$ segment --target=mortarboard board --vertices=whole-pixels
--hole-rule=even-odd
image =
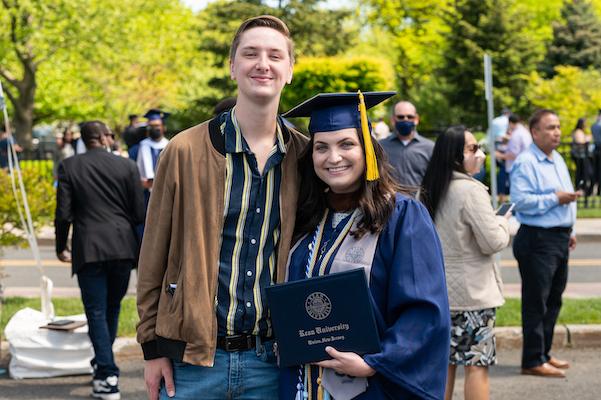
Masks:
[[[144,117],[148,119],[150,121],[158,119],[164,120],[168,118],[170,115],[170,113],[165,112],[159,109],[149,109],[144,115]]]
[[[395,95],[395,91],[379,92],[369,92],[363,93],[359,91],[355,93],[321,93],[301,103],[282,116],[286,118],[303,117],[310,117],[309,129],[310,133],[335,131],[347,128],[356,128],[362,132],[365,150],[367,170],[366,175],[368,181],[378,180],[379,176],[366,110]]]
[[[310,117],[309,129],[310,133],[333,131],[353,127],[361,130],[361,124],[359,108],[359,98],[358,93],[322,93],[318,94],[296,106],[282,116],[286,118],[305,117]],[[367,92],[363,94],[366,110],[371,108],[396,94],[396,92],[390,91],[384,92]]]

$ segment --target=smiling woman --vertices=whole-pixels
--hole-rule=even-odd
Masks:
[[[370,299],[381,341],[381,350],[371,354],[359,354],[352,351],[338,351],[329,345],[325,350],[331,358],[317,364],[282,370],[280,385],[280,398],[327,399],[329,395],[337,399],[441,398],[444,392],[445,374],[449,343],[449,317],[440,244],[431,220],[425,208],[412,198],[391,178],[390,167],[384,158],[382,148],[372,138],[365,110],[393,96],[395,92],[353,93],[328,93],[315,96],[286,113],[285,117],[310,117],[309,129],[311,140],[299,162],[299,171],[302,177],[295,231],[297,239],[289,258],[287,280],[294,281],[363,267],[368,280]],[[349,295],[349,305],[356,300]]]

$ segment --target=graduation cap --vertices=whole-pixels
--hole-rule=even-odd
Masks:
[[[329,132],[349,128],[356,128],[361,130],[365,147],[366,163],[367,168],[366,175],[368,181],[378,180],[379,176],[378,168],[370,132],[369,123],[367,117],[367,109],[372,107],[395,95],[394,91],[358,93],[321,93],[301,103],[282,116],[286,118],[303,117],[310,117],[309,131],[312,135],[317,132]]]
[[[159,119],[163,120],[167,119],[170,115],[170,113],[162,111],[163,110],[157,109],[149,109],[144,115],[145,119],[146,118],[150,121]]]

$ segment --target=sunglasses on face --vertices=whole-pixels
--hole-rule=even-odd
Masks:
[[[401,121],[402,120],[414,120],[416,116],[414,115],[409,114],[407,115],[397,115],[395,116],[397,120]]]
[[[479,144],[475,143],[477,144],[466,145],[465,147],[467,151],[475,154],[481,148],[480,144]]]

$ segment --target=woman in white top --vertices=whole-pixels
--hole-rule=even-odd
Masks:
[[[510,215],[497,216],[493,210],[487,188],[471,176],[480,170],[485,157],[473,135],[463,126],[453,126],[437,138],[429,166],[424,177],[422,199],[434,221],[442,243],[451,314],[451,348],[445,397],[451,400],[457,364],[465,366],[465,397],[472,399],[489,399],[488,366],[496,363],[495,340],[493,331],[496,308],[504,303],[500,273],[492,256],[507,246],[509,242],[508,219]]]

